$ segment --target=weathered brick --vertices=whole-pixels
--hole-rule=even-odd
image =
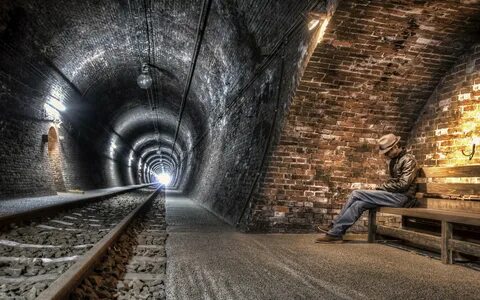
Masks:
[[[305,197],[312,198],[324,205],[314,218],[305,219],[311,231],[318,223],[327,223],[337,214],[346,197],[351,190],[359,188],[372,188],[386,178],[384,158],[377,154],[376,138],[391,131],[402,137],[402,145],[406,145],[414,122],[420,118],[417,133],[413,136],[422,143],[412,146],[421,163],[426,163],[425,156],[437,151],[431,143],[439,139],[445,141],[460,133],[459,128],[451,126],[461,115],[475,110],[477,106],[468,106],[473,96],[473,82],[466,82],[456,91],[440,88],[435,93],[447,93],[446,97],[439,99],[446,110],[437,112],[438,105],[434,108],[425,105],[442,78],[452,86],[459,84],[466,78],[474,79],[476,72],[466,74],[466,65],[463,61],[454,66],[455,59],[472,43],[463,43],[457,48],[443,46],[460,36],[471,36],[475,22],[466,20],[479,12],[478,6],[471,11],[463,9],[474,7],[443,3],[434,9],[419,3],[371,1],[359,11],[355,1],[341,1],[328,26],[323,41],[318,44],[309,61],[296,93],[300,97],[293,97],[281,134],[284,139],[295,136],[295,147],[289,148],[279,144],[269,158],[276,159],[278,152],[283,157],[303,158],[310,167],[302,166],[305,170],[316,170],[311,180],[304,179],[295,189],[303,189]],[[435,15],[439,11],[448,11],[450,25],[446,31],[441,19],[424,19],[422,15]],[[293,168],[278,171],[297,174],[295,178],[304,178],[298,171],[300,165],[292,164]],[[261,192],[254,198],[267,200],[255,204],[275,205],[275,200],[266,198]],[[302,196],[287,191],[286,199],[296,201]],[[282,224],[282,230],[297,230],[293,223]],[[444,158],[432,155],[431,163],[445,162]],[[250,224],[253,229],[256,222],[264,224],[263,220],[253,217]],[[460,113],[454,114],[460,98],[463,105]],[[399,222],[399,220],[380,217],[381,222]],[[362,221],[354,229],[362,229],[366,222]],[[269,230],[275,231],[275,225],[271,224]],[[452,146],[445,144],[439,147],[447,148]],[[262,186],[272,183],[261,182]],[[452,72],[445,74],[452,67]],[[471,57],[465,61],[472,61]]]

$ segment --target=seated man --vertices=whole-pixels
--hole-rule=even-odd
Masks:
[[[381,137],[378,141],[380,153],[386,156],[388,163],[388,171],[391,178],[374,190],[356,190],[351,193],[348,200],[335,220],[331,225],[325,228],[319,226],[319,230],[325,233],[314,242],[320,243],[323,242],[341,242],[343,236],[347,229],[353,225],[360,217],[365,210],[371,209],[383,206],[394,207],[410,207],[415,206],[416,199],[415,198],[416,187],[415,180],[417,173],[415,157],[411,154],[406,153],[405,149],[398,147],[399,138],[391,133]]]

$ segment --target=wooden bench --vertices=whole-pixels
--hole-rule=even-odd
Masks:
[[[441,261],[446,264],[453,264],[452,252],[454,251],[480,257],[480,244],[455,238],[453,234],[454,224],[458,224],[474,226],[480,226],[480,165],[473,165],[469,166],[449,167],[430,167],[421,169],[417,180],[418,188],[417,198],[421,205],[417,208],[393,208],[383,207],[369,211],[369,219],[368,242],[375,242],[376,234],[390,236],[416,244],[427,248],[439,250],[441,254]],[[376,212],[385,213],[417,218],[441,221],[441,236],[411,230],[404,228],[402,220],[402,228],[389,227],[376,224]]]

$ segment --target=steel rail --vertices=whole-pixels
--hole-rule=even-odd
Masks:
[[[98,242],[73,265],[36,298],[42,300],[59,299],[57,300],[67,299],[72,290],[86,277],[100,259],[102,259],[107,251],[127,228],[130,223],[145,206],[153,200],[161,191],[162,187],[159,187],[143,202],[129,214]]]
[[[43,207],[33,209],[28,211],[0,216],[0,231],[4,226],[8,226],[9,224],[18,222],[27,221],[38,218],[48,216],[54,215],[62,211],[83,205],[92,203],[104,200],[108,198],[132,191],[138,189],[149,186],[155,185],[151,183],[147,184],[138,185],[122,190],[103,194],[99,195],[95,195],[89,196],[75,200],[64,202],[57,204],[48,205]]]

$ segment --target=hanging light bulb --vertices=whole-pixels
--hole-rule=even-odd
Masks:
[[[149,68],[148,64],[144,63],[142,65],[142,73],[138,76],[137,81],[138,86],[143,89],[148,89],[152,84],[152,78],[149,73]]]

